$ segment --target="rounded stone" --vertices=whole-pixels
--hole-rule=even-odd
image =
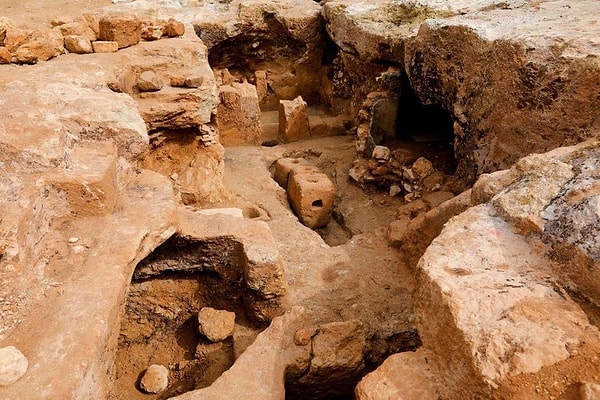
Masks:
[[[221,341],[232,335],[235,325],[235,313],[224,310],[219,310],[209,307],[203,307],[198,314],[199,332],[208,338],[210,341],[215,342]]]
[[[298,346],[305,346],[309,344],[311,340],[313,332],[310,329],[306,328],[301,328],[297,330],[296,331],[294,335],[294,343]]]
[[[28,368],[28,361],[27,359],[20,350],[13,346],[9,346],[0,349],[0,386],[7,386],[14,383],[24,376]]]
[[[143,92],[153,91],[157,91],[162,89],[163,83],[161,79],[152,71],[145,71],[140,74],[137,84],[139,90]]]
[[[154,364],[147,368],[141,380],[140,385],[141,389],[147,393],[154,394],[159,393],[165,390],[168,386],[168,371],[166,367],[159,365]]]

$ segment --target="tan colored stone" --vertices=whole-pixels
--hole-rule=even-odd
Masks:
[[[451,220],[429,247],[419,262],[417,280],[420,284],[414,296],[419,334],[426,349],[434,353],[443,383],[441,397],[460,398],[471,398],[470,393],[487,393],[510,376],[527,373],[536,373],[542,368],[569,358],[583,341],[593,340],[598,343],[597,329],[590,325],[585,313],[551,277],[551,261],[541,252],[533,247],[508,224],[500,219],[490,205],[481,205],[472,208]]]
[[[156,394],[164,391],[168,386],[168,372],[167,368],[161,365],[154,364],[147,368],[140,382],[141,389],[150,394]]]
[[[305,225],[313,229],[326,226],[331,220],[335,197],[335,187],[329,178],[324,174],[315,170],[311,167],[293,169],[289,177],[287,192],[290,203],[300,221]]]
[[[442,230],[445,224],[453,217],[468,209],[471,205],[471,191],[466,191],[435,208],[426,213],[422,213],[412,220],[408,227],[408,230],[404,236],[401,247],[405,253],[409,266],[415,266],[429,245],[439,234]]]
[[[181,131],[185,129],[198,130],[202,125],[211,123],[218,103],[217,87],[207,59],[207,53],[206,48],[198,38],[192,37],[177,39],[165,39],[148,42],[143,42],[119,52],[124,52],[127,56],[113,61],[111,70],[115,71],[115,78],[121,91],[131,95],[136,101],[149,131],[168,130],[174,130]],[[203,85],[198,88],[180,88],[170,87],[166,90],[150,92],[139,92],[136,86],[137,78],[140,72],[151,70],[165,80],[170,81],[172,77],[203,77]],[[172,172],[168,172],[166,176],[171,176]],[[186,174],[177,174],[182,178]],[[200,174],[199,170],[193,174]],[[198,189],[191,191],[198,193]]]
[[[163,82],[161,78],[153,71],[144,71],[139,75],[137,83],[137,88],[142,92],[152,92],[161,90],[163,86]]]
[[[357,400],[431,400],[440,398],[435,386],[435,370],[431,362],[432,355],[421,349],[414,352],[405,352],[393,355],[387,358],[384,363],[373,372],[365,376],[355,388],[355,395]]]
[[[177,87],[181,88],[186,87],[186,86],[185,82],[186,78],[182,76],[173,76],[171,77],[170,78],[170,85],[173,87]]]
[[[141,33],[141,37],[143,40],[150,41],[159,40],[164,34],[164,26],[159,24],[151,23],[143,23]]]
[[[0,64],[7,64],[11,63],[12,59],[12,55],[8,50],[6,47],[0,47]]]
[[[204,77],[200,75],[196,76],[189,76],[185,78],[184,83],[185,87],[192,88],[197,88],[201,87],[204,81]]]
[[[69,35],[64,37],[64,43],[65,47],[69,52],[79,54],[85,54],[92,53],[93,49],[90,40],[82,36]]]
[[[15,56],[18,63],[34,64],[40,61],[46,61],[65,52],[64,45],[64,39],[60,32],[52,30],[40,33],[31,40],[19,46],[15,52]]]
[[[203,307],[198,314],[198,328],[200,333],[213,342],[218,342],[223,340],[232,335],[235,325],[235,313],[224,310],[219,310],[209,307]]]
[[[169,37],[176,37],[183,36],[185,32],[185,25],[181,22],[172,18],[167,21],[167,22],[165,26],[165,34]]]
[[[59,31],[64,37],[71,36],[76,36],[83,37],[89,41],[94,41],[98,39],[95,31],[90,27],[88,21],[82,17],[76,21],[67,22],[56,27],[55,29]]]
[[[39,36],[40,32],[29,29],[25,29],[13,27],[11,24],[6,27],[5,39],[4,40],[4,45],[11,53],[15,53],[20,46],[34,40],[35,38]]]
[[[219,88],[219,101],[217,116],[217,123],[219,130],[221,143],[226,146],[231,146],[247,144],[259,144],[261,135],[260,110],[255,86],[248,83],[234,83],[231,85],[224,85]]]
[[[259,102],[262,102],[265,97],[266,97],[268,93],[268,89],[267,72],[263,70],[255,72],[255,84],[257,92],[257,95]]]
[[[391,152],[389,148],[385,146],[375,146],[372,153],[372,158],[374,158],[379,161],[389,161],[389,160],[391,156]]]
[[[118,43],[114,41],[95,41],[91,43],[94,53],[110,53],[118,51],[119,47],[118,48]]]
[[[364,367],[363,362],[364,353],[366,349],[366,345],[364,329],[361,322],[357,320],[336,322],[320,325],[317,333],[312,340],[312,345],[313,357],[310,363],[311,372],[317,376],[328,376],[332,378],[345,374],[349,371],[358,371]]]
[[[118,43],[118,48],[124,48],[139,43],[141,36],[142,25],[140,20],[134,16],[107,16],[99,20],[99,39],[103,41],[113,41]]]
[[[280,100],[279,105],[279,128],[278,133],[284,142],[291,142],[311,137],[310,136],[310,128],[308,118],[308,107],[305,101],[300,96],[292,100]]]
[[[27,359],[20,350],[13,346],[0,348],[0,387],[11,385],[23,377],[27,371],[29,364]]]
[[[492,203],[501,215],[513,224],[523,233],[543,231],[545,222],[540,214],[544,208],[557,196],[561,189],[575,174],[572,167],[568,164],[543,155],[532,155],[522,159],[513,167],[513,171],[522,177],[510,185],[492,199]]]
[[[289,178],[291,171],[295,168],[299,167],[304,168],[309,166],[307,161],[302,158],[281,158],[276,161],[274,165],[273,178],[281,187],[287,190]],[[316,167],[313,168],[317,171]]]

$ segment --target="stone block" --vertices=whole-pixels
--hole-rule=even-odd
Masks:
[[[491,205],[481,205],[472,208],[451,220],[419,260],[417,282],[421,282],[415,293],[415,311],[419,333],[425,348],[436,354],[445,393],[440,393],[442,398],[474,398],[467,393],[485,393],[505,382],[506,378],[520,374],[534,373],[574,356],[582,342],[598,343],[597,328],[591,326],[585,313],[552,278],[551,262],[544,253],[545,249],[538,249],[513,231],[513,227],[501,219]]]
[[[255,84],[257,92],[257,94],[259,102],[260,102],[267,96],[268,90],[268,86],[267,75],[266,71],[256,71],[255,74]]]
[[[393,355],[387,358],[383,364],[374,371],[365,376],[356,387],[355,394],[357,400],[423,400],[439,398],[434,382],[436,372],[431,363],[433,356],[422,349],[415,352],[405,352]]]
[[[96,34],[85,19],[81,18],[81,20],[74,21],[59,25],[54,29],[59,31],[64,37],[71,36],[81,36],[86,38],[87,40],[92,41],[96,40],[97,38]]]
[[[117,42],[113,41],[95,41],[90,44],[92,44],[92,48],[94,53],[110,53],[115,52],[119,49],[118,44]]]
[[[375,102],[372,107],[372,118],[370,124],[370,135],[376,144],[378,144],[386,140],[395,138],[397,129],[396,125],[398,109],[398,101],[397,97],[392,99],[381,99]]]
[[[201,87],[204,81],[204,77],[201,75],[196,75],[194,76],[189,76],[184,79],[184,83],[185,87],[190,88],[197,88]]]
[[[273,178],[282,188],[287,189],[288,185],[289,176],[292,170],[299,167],[305,168],[310,167],[305,159],[301,158],[281,158],[275,162],[274,167]]]
[[[363,366],[363,359],[366,346],[364,329],[361,322],[357,320],[336,322],[320,325],[317,334],[312,340],[313,357],[310,364],[310,368],[312,373],[317,376],[327,376],[334,378],[341,375],[345,377],[348,372],[360,370]]]
[[[431,175],[435,170],[432,163],[427,159],[423,157],[419,157],[412,165],[412,169],[418,177],[419,179],[423,179]]]
[[[300,168],[293,169],[290,175],[287,189],[288,197],[293,208],[300,221],[305,225],[313,229],[323,227],[327,225],[331,219],[335,197],[335,186],[325,174],[314,170],[313,167]]]
[[[185,25],[181,22],[172,18],[167,21],[167,22],[165,26],[165,34],[169,37],[177,37],[182,36],[185,32]]]
[[[220,142],[226,146],[232,146],[249,144],[252,145],[259,144],[261,135],[260,111],[256,89],[254,85],[247,83],[232,83],[232,85],[224,85],[219,88],[219,103],[217,113],[217,122],[220,134]]]
[[[142,28],[142,23],[136,16],[108,16],[103,18],[99,22],[99,38],[103,41],[114,41],[118,43],[118,48],[125,48],[137,44],[141,40]]]
[[[65,36],[64,41],[64,45],[67,50],[71,53],[82,54],[88,54],[93,52],[92,44],[90,40],[83,36],[69,35],[70,36]]]
[[[303,100],[301,96],[299,96],[293,100],[280,100],[279,105],[279,127],[278,131],[279,135],[284,142],[291,142],[311,137],[310,136],[310,129],[308,117],[308,108],[307,103]]]
[[[389,161],[391,156],[391,152],[389,148],[385,146],[381,146],[379,145],[374,147],[374,149],[372,153],[372,158],[374,158],[379,161]]]

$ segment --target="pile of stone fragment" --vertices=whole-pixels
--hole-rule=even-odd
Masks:
[[[185,33],[185,27],[183,23],[172,18],[166,21],[162,20],[143,20],[135,16],[118,14],[113,15],[99,16],[95,14],[85,14],[72,20],[54,19],[51,23],[51,28],[44,30],[19,27],[8,18],[0,17],[0,64],[33,64],[53,58],[66,53],[88,54],[93,53],[108,53],[137,44],[142,40],[152,41],[167,37],[179,37]]]

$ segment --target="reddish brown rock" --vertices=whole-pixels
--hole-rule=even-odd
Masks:
[[[185,32],[185,25],[181,22],[172,18],[167,21],[167,22],[165,26],[164,33],[169,37],[177,37],[182,36]]]
[[[8,50],[6,47],[0,47],[0,64],[7,64],[11,63],[12,59],[12,55]]]
[[[119,48],[124,48],[139,43],[140,39],[141,39],[142,27],[141,21],[136,17],[132,16],[108,16],[103,18],[99,22],[99,38],[103,41],[113,41],[117,42]]]

